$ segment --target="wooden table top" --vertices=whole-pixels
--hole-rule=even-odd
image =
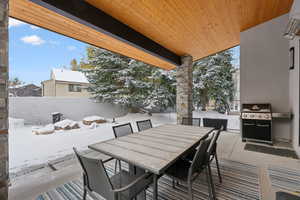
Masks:
[[[112,157],[135,165],[158,175],[162,174],[167,167],[174,163],[177,159],[194,146],[197,145],[200,139],[213,130],[213,128],[190,126],[169,124],[156,127],[137,133],[132,134],[115,139],[105,141],[90,145],[89,148],[108,155]]]

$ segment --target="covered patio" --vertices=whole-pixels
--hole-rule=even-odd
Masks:
[[[184,118],[193,118],[192,91],[193,83],[192,76],[193,62],[202,58],[233,47],[239,45],[241,49],[241,103],[270,103],[274,113],[293,113],[293,119],[275,121],[272,125],[272,141],[275,145],[283,143],[300,155],[299,140],[299,37],[295,31],[288,41],[283,35],[290,20],[297,25],[299,19],[295,21],[294,13],[298,13],[300,8],[295,3],[292,10],[293,0],[278,1],[274,0],[246,0],[178,1],[122,1],[70,0],[66,1],[48,0],[3,0],[0,4],[0,65],[1,69],[0,84],[0,106],[1,110],[0,127],[0,199],[33,199],[40,195],[80,177],[80,168],[73,158],[59,170],[49,173],[47,178],[43,177],[28,176],[25,180],[20,180],[9,188],[8,119],[8,75],[9,71],[8,62],[8,20],[9,16],[58,33],[144,62],[166,70],[176,69],[177,75],[177,98],[176,102],[177,124],[181,124]],[[272,179],[272,175],[284,178],[284,174],[294,173],[298,176],[299,160],[243,150],[246,143],[242,143],[241,134],[223,131],[221,135],[218,150],[221,160],[221,167],[226,177],[224,182],[228,189],[237,188],[236,192],[227,192],[222,185],[217,185],[217,199],[239,199],[238,193],[250,194],[245,199],[275,199],[275,191],[284,189],[290,179],[280,181]],[[185,188],[173,189],[168,179],[164,179],[159,182],[159,199],[184,199]],[[200,179],[196,188],[197,194],[196,199],[207,199]],[[293,70],[289,70],[289,52],[290,47],[294,48]],[[245,189],[238,190],[238,185],[246,184]],[[151,199],[151,188],[147,197]],[[292,185],[300,183],[292,180]],[[79,183],[73,182],[72,187]],[[107,168],[113,168],[112,163]],[[296,186],[292,191],[298,191]],[[240,172],[235,174],[231,171]],[[96,152],[87,152],[92,154]]]
[[[297,172],[299,167],[299,160],[244,150],[245,144],[241,142],[240,135],[235,132],[228,131],[221,134],[218,145],[218,152],[223,180],[222,184],[219,183],[214,162],[213,165],[213,176],[216,187],[217,199],[260,199],[264,200],[275,199],[275,192],[285,190],[292,185],[286,180],[297,180],[298,175],[294,175],[286,176],[288,173],[287,169]],[[35,199],[42,194],[41,199],[46,199],[56,194],[59,190],[66,191],[69,186],[77,188],[77,183],[81,188],[82,182],[81,167],[73,155],[70,159],[62,162],[53,162],[53,167],[58,170],[54,171],[49,168],[44,168],[34,173],[29,173],[26,175],[15,179],[10,188],[10,199],[16,200],[21,199]],[[173,190],[171,181],[167,177],[160,179],[158,187],[159,195],[159,199],[186,199],[187,190],[184,184]],[[194,186],[195,194],[194,199],[207,199],[208,195],[205,177],[201,176],[198,182]],[[84,155],[96,158],[102,157],[96,151],[86,151]],[[274,178],[270,179],[271,170],[282,168],[284,172],[273,171],[278,178],[277,180],[283,180],[278,182]],[[111,174],[114,170],[114,161],[107,164],[107,169]],[[152,190],[149,188],[147,199],[152,199]],[[80,189],[77,194],[82,194]],[[157,122],[152,125],[156,126]],[[124,168],[128,167],[124,164]],[[78,199],[82,198],[79,195]]]

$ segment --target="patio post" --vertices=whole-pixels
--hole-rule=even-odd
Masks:
[[[193,70],[192,66],[193,62],[193,59],[191,55],[185,55],[181,57],[181,65],[177,67],[177,72],[176,76],[177,82],[177,93],[176,102],[177,120],[177,124],[181,124],[182,122],[182,118],[185,117],[192,118],[192,93],[193,79],[192,74]]]
[[[1,0],[0,3],[0,200],[8,200],[8,182],[9,178],[8,165],[8,10],[9,12],[8,5],[8,0]]]

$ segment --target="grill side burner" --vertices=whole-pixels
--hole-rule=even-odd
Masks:
[[[242,130],[242,137],[243,141],[261,142],[266,143],[273,144],[272,131],[272,117],[271,104],[265,103],[267,104],[242,104],[241,120]]]

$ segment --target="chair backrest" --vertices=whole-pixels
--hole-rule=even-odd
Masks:
[[[138,121],[135,123],[137,123],[138,131],[141,131],[146,130],[152,128],[152,124],[150,119],[146,120]]]
[[[182,125],[187,125],[200,126],[201,124],[201,118],[185,118],[185,116],[182,120]]]
[[[133,133],[133,131],[132,127],[130,123],[125,123],[127,124],[124,124],[112,127],[113,129],[113,130],[115,137],[116,138],[128,135]]]
[[[106,199],[111,200],[115,199],[114,198],[114,193],[112,192],[113,188],[108,175],[106,171],[102,161],[100,160],[89,158],[79,154],[75,147],[74,149],[73,147],[76,156],[83,170],[84,176],[84,183],[86,188],[87,186],[89,190],[97,193]]]
[[[221,129],[219,129],[214,135],[211,141],[207,150],[207,154],[206,158],[209,159],[210,159],[211,156],[215,156],[214,155],[216,151],[216,149],[217,141],[221,132]]]
[[[223,127],[222,131],[226,131],[227,129],[228,120],[226,119],[219,119],[207,118],[203,118],[203,126],[206,127],[212,127],[217,129],[221,129],[219,128]]]
[[[203,165],[205,165],[208,163],[207,158],[207,151],[213,137],[214,137],[215,133],[211,133],[208,137],[206,137],[201,140],[195,155],[194,156],[192,163],[189,170],[189,178],[191,178],[192,177],[194,173],[199,172],[199,170],[201,170]],[[211,135],[213,136],[210,136]]]

